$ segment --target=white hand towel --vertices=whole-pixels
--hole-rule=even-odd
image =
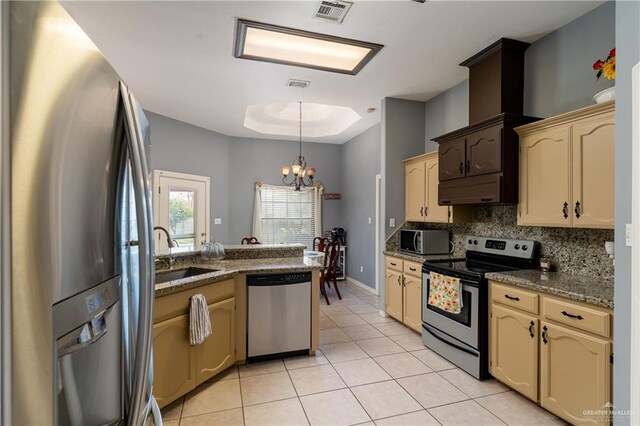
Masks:
[[[212,327],[208,311],[206,298],[201,294],[196,294],[190,298],[190,342],[192,346],[199,345],[203,343],[212,333]]]

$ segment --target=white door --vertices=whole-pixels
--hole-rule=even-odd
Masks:
[[[187,251],[200,250],[209,237],[210,202],[209,197],[209,177],[178,173],[159,170],[154,170],[154,221],[156,226],[160,226],[168,230],[174,243],[173,253]],[[166,235],[160,230],[155,230],[155,241],[156,253],[165,253],[169,252]]]

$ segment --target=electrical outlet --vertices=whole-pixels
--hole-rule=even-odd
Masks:
[[[389,227],[393,227],[392,228],[396,226],[396,222],[395,218],[390,218],[389,221]]]
[[[214,225],[218,225],[222,224],[222,219],[220,218],[214,218]]]
[[[625,235],[625,242],[626,246],[631,247],[632,245],[632,225],[630,224],[626,224]]]
[[[368,217],[368,224],[372,224],[372,218],[370,217]]]
[[[363,273],[364,271],[363,270],[363,266],[360,266],[360,272]]]

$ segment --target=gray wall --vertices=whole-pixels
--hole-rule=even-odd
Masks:
[[[373,288],[375,287],[375,182],[375,177],[380,171],[380,124],[377,124],[349,141],[342,145],[342,160],[341,167],[343,171],[342,178],[342,216],[343,226],[347,231],[347,275]],[[362,265],[364,272],[359,272]],[[367,222],[371,217],[372,223]]]
[[[611,1],[604,4],[533,43],[525,52],[524,114],[545,118],[593,104],[593,94],[612,86],[613,82],[602,78],[597,82],[591,65],[599,58],[604,59],[615,43],[615,2]],[[468,79],[426,102],[425,109],[425,153],[437,149],[437,144],[430,142],[432,138],[468,125]]]
[[[151,127],[151,149],[150,168],[200,175],[210,177],[211,198],[211,231],[214,238],[219,241],[226,243],[229,235],[228,216],[229,194],[229,137],[225,135],[211,131],[147,111],[146,114]],[[214,225],[213,217],[222,218],[222,225]]]
[[[614,404],[618,410],[625,410],[630,408],[630,379],[629,374],[631,362],[630,343],[632,332],[636,332],[639,325],[631,323],[631,260],[631,249],[625,246],[625,224],[631,223],[632,173],[632,108],[631,104],[632,94],[631,69],[640,59],[640,2],[617,1],[616,6],[616,47],[617,51],[616,76],[616,163],[615,174],[616,190],[615,197],[616,207],[615,228],[616,254],[615,279],[614,364],[614,373],[613,386]],[[629,418],[625,416],[615,417],[615,424],[629,424]],[[632,362],[639,362],[636,358]],[[634,224],[636,228],[639,224]]]
[[[385,227],[386,227],[385,238],[389,236],[396,229],[389,227],[389,218],[396,218],[396,227],[401,225],[404,221],[405,197],[405,171],[403,160],[424,153],[425,125],[425,103],[421,102],[389,98],[384,98],[383,103],[383,114],[384,152],[382,160],[385,164],[383,171],[383,191]]]
[[[298,151],[298,143],[294,141],[237,138],[224,135],[150,112],[146,112],[151,128],[152,151],[150,161],[151,169],[159,169],[207,176],[211,177],[211,230],[215,239],[225,244],[238,244],[242,238],[252,234],[252,224],[255,181],[260,180],[270,184],[281,184],[281,167],[291,163]],[[303,143],[303,152],[310,164],[318,169],[317,180],[323,184],[327,192],[341,192],[341,145]],[[323,205],[323,223],[325,231],[337,226],[345,227],[341,214],[341,201],[325,201]],[[222,225],[214,225],[214,218],[222,218]]]
[[[524,114],[544,118],[593,104],[592,95],[613,85],[615,83],[602,77],[597,83],[592,65],[599,58],[604,60],[615,43],[615,1],[609,1],[532,44],[525,53],[525,73]]]
[[[255,182],[259,179],[268,184],[281,185],[281,170],[283,166],[291,164],[299,150],[298,142],[292,141],[239,138],[230,138],[229,149],[229,244],[239,244],[242,238],[251,234],[254,204]],[[323,184],[326,192],[341,192],[341,145],[314,143],[303,143],[303,153],[309,165],[317,168],[317,181]],[[323,230],[329,230],[335,227],[345,227],[340,214],[341,201],[323,201]]]
[[[468,101],[469,81],[465,80],[426,102],[425,107],[425,152],[437,150],[438,146],[432,139],[443,134],[453,131],[466,126],[469,124],[468,111]]]

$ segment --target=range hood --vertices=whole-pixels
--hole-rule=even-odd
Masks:
[[[530,44],[515,40],[502,38],[459,65],[469,67],[469,120],[471,125],[432,139],[439,144],[439,205],[514,204],[518,202],[518,137],[513,128],[539,119],[523,115],[524,67],[524,53]]]

